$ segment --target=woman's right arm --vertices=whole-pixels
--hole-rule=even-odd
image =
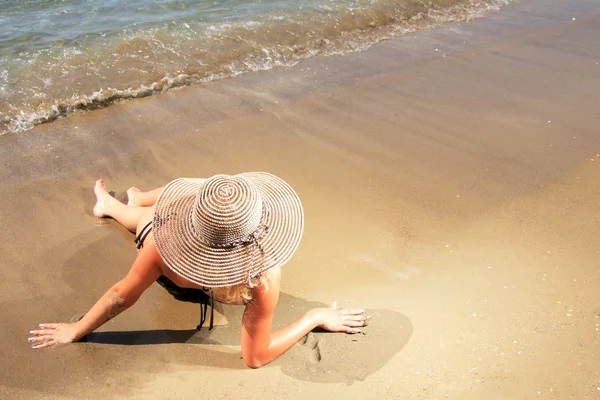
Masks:
[[[48,323],[40,324],[41,329],[31,331],[29,341],[34,349],[44,348],[59,344],[77,341],[87,334],[93,331],[131,306],[138,300],[141,295],[161,274],[158,261],[160,258],[151,240],[146,240],[145,246],[139,253],[132,267],[126,277],[111,287],[95,304],[80,321],[71,324],[61,323]]]

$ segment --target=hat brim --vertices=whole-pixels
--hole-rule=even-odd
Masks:
[[[259,240],[262,251],[253,243],[224,248],[212,247],[198,238],[192,226],[192,216],[197,193],[207,179],[180,178],[167,184],[157,199],[153,223],[153,233],[155,245],[166,265],[177,274],[193,283],[207,287],[224,287],[247,282],[249,278],[286,263],[296,251],[302,236],[304,225],[303,209],[299,198],[295,192],[286,182],[274,175],[263,172],[251,172],[239,174],[253,183],[261,196],[263,207],[262,223],[268,226],[268,233]]]

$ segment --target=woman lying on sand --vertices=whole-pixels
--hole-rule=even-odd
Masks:
[[[241,334],[242,357],[248,366],[256,368],[272,361],[287,350],[306,334],[317,327],[334,332],[359,333],[368,322],[363,310],[342,310],[334,308],[319,308],[311,310],[288,326],[272,333],[272,321],[280,290],[280,267],[290,259],[299,244],[303,230],[303,210],[299,198],[290,186],[278,177],[263,172],[252,172],[233,176],[217,175],[208,179],[178,179],[159,189],[144,193],[132,187],[128,192],[129,200],[127,206],[114,198],[106,191],[104,180],[97,180],[94,190],[97,198],[93,213],[98,217],[112,217],[129,230],[137,234],[136,241],[139,253],[128,274],[105,293],[79,322],[71,323],[40,323],[40,330],[31,331],[29,340],[35,349],[77,341],[133,305],[145,290],[157,280],[171,292],[194,290],[213,300],[228,304],[244,305]]]

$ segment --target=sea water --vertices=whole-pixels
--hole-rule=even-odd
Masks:
[[[242,0],[6,0],[0,2],[0,134],[23,131],[78,110],[89,110],[107,106],[115,102],[146,96],[179,87],[232,77],[243,73],[293,65],[304,59],[320,55],[342,54],[364,50],[379,41],[423,29],[433,28],[444,22],[470,20],[500,6],[507,0],[299,0],[295,1],[271,0],[250,1]]]

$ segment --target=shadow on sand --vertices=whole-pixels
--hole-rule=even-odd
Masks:
[[[362,381],[381,368],[406,345],[412,334],[412,324],[408,318],[394,311],[379,309],[366,310],[372,317],[371,324],[365,328],[365,334],[348,335],[332,333],[318,329],[312,331],[281,357],[268,366],[279,366],[284,374],[300,380],[323,383],[345,383],[350,384],[356,381]],[[119,332],[102,332],[89,334],[83,341],[94,343],[132,346],[139,345],[163,345],[176,343],[237,346],[240,342],[241,319],[243,307],[237,306],[217,305],[217,310],[224,315],[230,323],[225,326],[217,326],[209,331],[206,327],[198,331],[194,329],[178,330],[154,330]],[[300,315],[313,308],[327,306],[321,303],[312,302],[282,292],[274,320],[274,329],[280,328],[290,323]],[[202,347],[202,351],[210,351],[206,347]],[[284,310],[294,310],[294,312],[281,312]]]
[[[119,326],[134,326],[138,321],[152,327],[168,325],[170,329],[95,332],[88,335],[83,342],[45,351],[30,351],[14,353],[27,365],[37,365],[46,372],[45,381],[16,381],[7,377],[0,382],[9,386],[23,386],[30,390],[57,394],[64,393],[65,385],[43,385],[56,375],[63,376],[68,371],[70,385],[83,380],[91,373],[99,379],[109,382],[118,382],[124,374],[131,380],[135,374],[142,383],[144,372],[154,373],[174,368],[201,368],[246,369],[239,350],[243,307],[217,304],[216,309],[228,322],[209,331],[205,326],[201,331],[194,330],[199,315],[177,316],[177,301],[172,309],[166,310],[161,296],[165,296],[164,289],[156,283],[145,293],[142,306],[137,305],[120,316]],[[372,316],[371,324],[365,328],[365,335],[349,335],[316,330],[310,333],[283,355],[265,368],[278,368],[286,375],[302,381],[351,384],[356,381],[362,381],[386,365],[407,343],[413,332],[412,324],[406,316],[394,311],[382,309],[367,309],[367,313]],[[97,288],[107,288],[123,275],[135,256],[135,250],[121,238],[121,233],[111,229],[109,235],[101,229],[89,231],[44,253],[37,262],[48,262],[47,271],[61,271],[57,277],[64,286],[72,288],[59,297],[43,297],[45,313],[65,316],[80,312],[83,304],[91,304],[103,294]],[[273,329],[282,328],[311,309],[328,305],[281,293],[273,323]],[[39,317],[40,299],[33,299],[13,305],[29,312],[18,317],[31,326]],[[173,329],[183,321],[182,329]],[[48,279],[49,287],[55,283]]]

